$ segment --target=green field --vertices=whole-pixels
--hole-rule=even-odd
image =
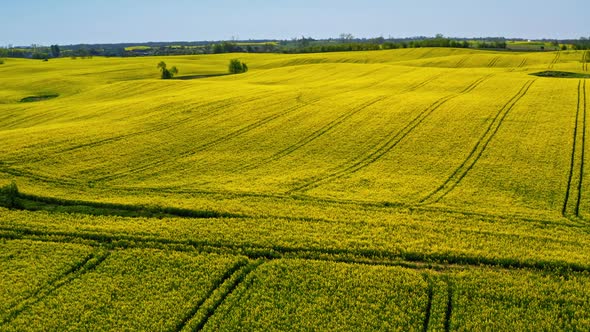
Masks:
[[[471,331],[476,330],[590,330],[590,176],[586,144],[590,56],[582,51],[540,52],[501,52],[464,49],[422,48],[385,51],[294,55],[270,54],[233,54],[163,57],[29,60],[8,58],[0,67],[0,188],[0,331],[47,330],[170,330],[178,331],[297,330]],[[176,80],[161,80],[156,66],[161,60],[181,70]],[[249,64],[246,74],[223,75],[233,57]],[[13,180],[19,191],[8,190]],[[530,74],[553,72],[547,77]]]

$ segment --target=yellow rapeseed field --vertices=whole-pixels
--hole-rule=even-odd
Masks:
[[[160,57],[29,60],[8,58],[0,67],[0,188],[0,242],[0,330],[70,329],[157,330],[316,330],[590,330],[590,209],[587,132],[589,83],[586,52],[578,51],[544,52],[506,52],[437,48],[419,48],[365,52],[305,54],[233,54]],[[162,60],[181,71],[173,80],[161,80],[156,65]],[[228,62],[236,57],[249,66],[248,73],[226,76]],[[568,78],[530,75],[545,71],[573,73]]]

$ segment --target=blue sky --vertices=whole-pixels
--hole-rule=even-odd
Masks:
[[[303,35],[318,38],[336,37],[342,33],[350,33],[357,37],[392,37],[432,36],[438,33],[457,37],[498,36],[532,38],[577,38],[590,35],[588,16],[590,9],[590,0],[531,1],[509,0],[480,1],[476,0],[424,0],[402,1],[370,0],[359,1],[343,0],[170,0],[18,0],[8,0],[1,3],[2,15],[0,22],[0,46],[12,45],[91,43],[218,40],[241,39],[289,39]]]

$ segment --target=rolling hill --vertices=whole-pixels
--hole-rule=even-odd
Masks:
[[[585,330],[590,328],[590,203],[586,148],[589,85],[583,75],[589,70],[582,51],[540,52],[505,52],[436,48],[420,48],[385,51],[291,55],[267,54],[232,54],[197,56],[31,60],[7,59],[0,67],[0,182],[9,203],[0,208],[0,330],[12,331],[46,329],[147,330],[483,330]],[[181,70],[176,80],[159,80],[156,66],[161,60]],[[249,73],[223,76],[232,57],[248,63]],[[545,71],[576,73],[575,77],[538,77],[531,74]],[[14,180],[19,192],[8,190]]]

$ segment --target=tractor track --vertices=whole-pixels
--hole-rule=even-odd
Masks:
[[[256,129],[274,120],[294,112],[304,107],[309,105],[309,103],[303,103],[287,109],[246,126],[229,133],[223,136],[179,154],[179,158],[185,158],[191,156],[208,148],[229,140]],[[163,158],[158,158],[154,161],[134,168],[128,171],[116,173],[92,180],[95,182],[101,182],[108,181],[126,176],[130,174],[134,174],[159,167],[168,163],[170,163],[170,161]],[[281,104],[283,102],[281,101],[266,106],[273,106]],[[320,99],[315,98],[314,102]]]
[[[447,179],[444,183],[424,198],[419,201],[419,204],[426,204],[435,203],[439,201],[451,192],[465,177],[474,166],[483,154],[487,147],[498,131],[508,114],[515,106],[526,94],[536,80],[532,80],[525,83],[521,88],[516,95],[511,98],[498,112],[484,133],[478,141],[467,157],[463,162]]]
[[[297,192],[307,191],[317,187],[327,182],[355,173],[377,161],[394,148],[412,132],[418,126],[435,111],[452,99],[471,92],[492,75],[488,75],[477,80],[468,86],[461,92],[440,98],[416,116],[404,127],[399,131],[390,133],[385,139],[371,147],[368,154],[359,156],[348,163],[341,165],[330,173],[324,176],[315,177],[287,191],[287,194],[293,194]]]
[[[257,163],[248,164],[234,170],[236,172],[249,170],[257,168],[263,165],[280,159],[289,155],[312,142],[324,135],[326,133],[343,123],[351,117],[357,114],[365,109],[390,97],[388,96],[382,96],[362,104],[358,107],[346,112],[331,122],[294,144]],[[442,76],[442,74],[436,74],[423,81],[409,87],[395,96],[414,91],[423,87]]]
[[[568,179],[562,210],[562,215],[567,218],[581,218],[580,209],[583,188],[584,166],[587,124],[586,80],[579,80],[577,88],[578,92],[576,112],[573,140]]]
[[[249,170],[257,168],[263,165],[280,159],[289,155],[312,142],[319,138],[336,127],[340,125],[353,116],[369,107],[382,101],[389,97],[385,96],[381,96],[360,105],[360,106],[346,112],[316,131],[294,144],[284,149],[265,159],[253,164],[245,165],[235,170],[236,172]]]
[[[16,318],[23,312],[32,306],[40,302],[52,294],[56,291],[82,275],[94,270],[110,256],[110,252],[106,251],[104,252],[96,252],[87,256],[80,262],[71,267],[64,273],[40,288],[36,290],[33,294],[9,309],[5,317],[1,318],[0,324],[8,324]]]
[[[491,68],[495,66],[500,59],[502,57],[498,56],[494,58],[488,63],[487,67],[490,67]]]
[[[561,56],[561,52],[559,51],[557,51],[556,55],[549,65],[548,67],[549,69],[553,69],[555,65],[559,61]]]

